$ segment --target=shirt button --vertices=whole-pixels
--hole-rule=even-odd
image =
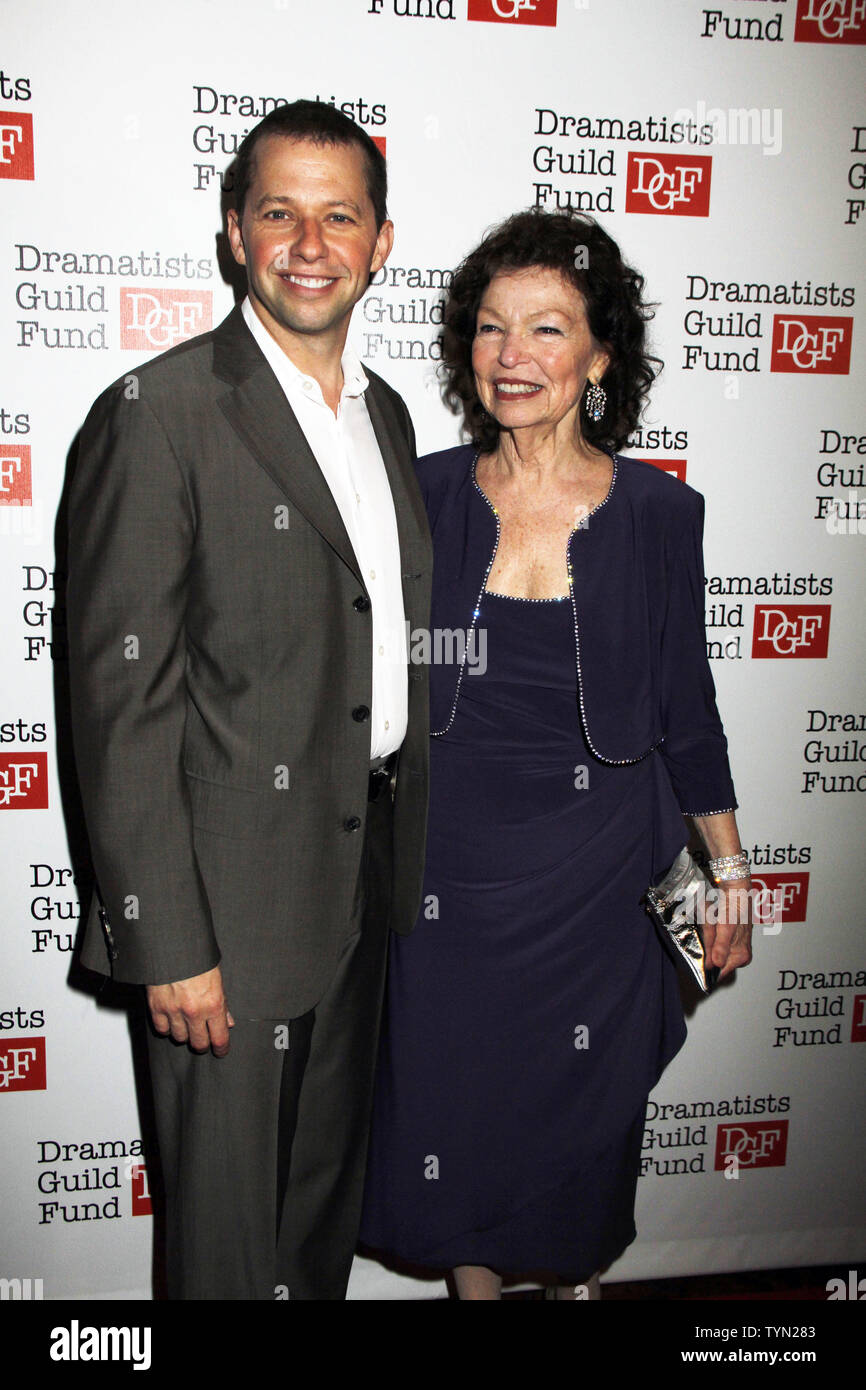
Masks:
[[[384,725],[385,731],[389,730],[390,726],[390,721],[386,720]]]
[[[370,569],[369,576],[371,580],[375,580],[376,576],[376,573],[374,569]]]
[[[310,392],[313,388],[313,384],[311,380],[305,379],[303,382],[303,390]]]
[[[380,645],[378,649],[378,653],[380,656],[384,656],[385,650],[384,646]]]
[[[356,503],[360,504],[361,502],[361,495],[356,492],[355,496],[356,498]]]

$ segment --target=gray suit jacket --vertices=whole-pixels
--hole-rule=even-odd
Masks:
[[[335,502],[279,384],[236,308],[216,330],[180,345],[114,384],[97,400],[84,426],[71,492],[68,604],[74,745],[95,870],[107,922],[103,931],[95,898],[85,934],[82,963],[121,981],[156,984],[193,976],[221,962],[230,1006],[241,1016],[284,1017],[306,1012],[323,993],[349,930],[358,882],[367,801],[370,725],[352,715],[372,700],[371,609],[358,565]],[[413,471],[414,437],[402,398],[371,372],[366,401],[390,481],[399,534],[405,614],[412,627],[427,626],[432,560],[426,517]],[[409,932],[420,900],[427,799],[427,678],[422,666],[409,669],[409,728],[399,759],[395,806],[395,851],[391,927]]]

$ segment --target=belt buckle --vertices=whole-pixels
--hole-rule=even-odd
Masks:
[[[382,766],[370,771],[368,782],[368,802],[377,802],[385,789],[390,783],[393,772],[394,758],[389,758]]]

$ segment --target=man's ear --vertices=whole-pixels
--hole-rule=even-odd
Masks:
[[[385,220],[378,232],[376,245],[370,269],[371,276],[377,272],[385,263],[392,250],[394,237],[394,224],[389,220]]]
[[[246,264],[241,227],[237,213],[234,208],[229,208],[227,215],[227,226],[228,238],[235,261],[242,266]]]

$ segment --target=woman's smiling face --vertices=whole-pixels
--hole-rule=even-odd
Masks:
[[[572,413],[579,433],[579,408],[588,379],[598,383],[609,363],[609,355],[594,341],[587,320],[583,299],[578,290],[555,269],[532,267],[521,270],[496,274],[485,291],[478,310],[471,358],[480,402],[502,427],[510,430],[558,425]]]

